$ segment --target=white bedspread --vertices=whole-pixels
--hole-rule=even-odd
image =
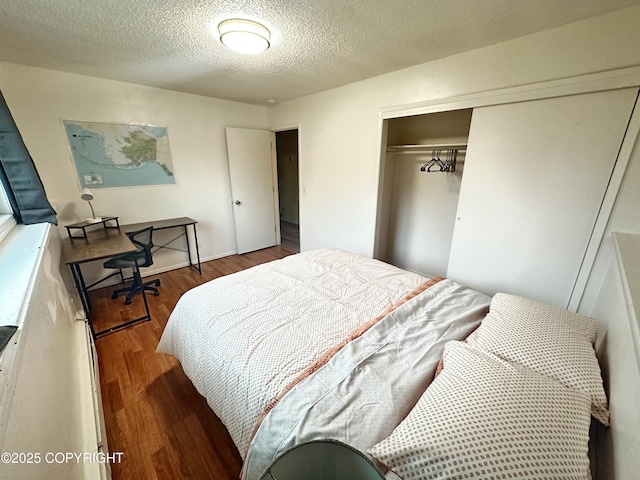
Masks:
[[[360,325],[379,315],[428,279],[378,261],[334,249],[322,249],[291,256],[217,279],[186,292],[179,301],[170,317],[157,349],[161,353],[174,355],[180,361],[185,372],[227,428],[241,455],[245,457],[254,428],[263,411],[293,379],[323,353],[341,341]]]
[[[443,280],[396,309],[339,351],[322,367],[292,388],[277,404],[263,420],[252,442],[243,467],[243,480],[258,480],[266,468],[285,451],[300,443],[325,438],[340,440],[366,453],[367,449],[388,436],[413,407],[431,381],[445,344],[451,340],[462,340],[477,327],[487,313],[491,298],[449,280]]]

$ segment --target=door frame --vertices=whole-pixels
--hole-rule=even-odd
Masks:
[[[374,258],[378,258],[382,255],[385,242],[385,202],[389,200],[388,176],[391,169],[386,160],[387,126],[386,120],[396,118],[447,111],[497,105],[626,88],[640,86],[640,67],[630,67],[597,73],[582,75],[520,86],[498,89],[431,100],[416,103],[388,107],[380,109],[378,123],[378,135],[380,148],[378,182],[378,191],[374,245]],[[636,142],[640,134],[640,109],[636,103],[628,124],[627,129],[593,228],[573,289],[568,305],[568,309],[577,310],[580,304],[611,214]]]
[[[301,140],[301,129],[300,124],[291,124],[283,126],[268,128],[271,133],[272,157],[272,170],[274,189],[274,216],[276,223],[276,244],[280,245],[282,242],[280,224],[279,197],[278,172],[277,165],[277,151],[275,134],[278,132],[293,130],[297,130],[298,152],[298,194],[299,204],[298,221],[300,226],[302,222],[302,210],[300,207],[301,194],[300,196],[301,174],[300,164]],[[302,251],[302,240],[300,237],[300,251]]]

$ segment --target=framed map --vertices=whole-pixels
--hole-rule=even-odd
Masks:
[[[149,125],[84,122],[63,120],[72,156],[82,188],[101,188],[169,184],[174,184],[175,180],[167,132],[167,128]]]

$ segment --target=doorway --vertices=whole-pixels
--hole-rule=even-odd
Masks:
[[[300,252],[299,193],[298,141],[298,129],[287,130],[275,132],[276,140],[279,213],[280,223],[281,242],[282,246],[296,252]]]

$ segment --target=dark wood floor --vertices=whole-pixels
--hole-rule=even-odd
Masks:
[[[292,254],[288,249],[277,246],[247,254],[230,256],[202,264],[202,275],[187,267],[149,277],[144,279],[161,278],[159,297],[148,296],[152,320],[99,338],[96,342],[100,369],[100,379],[109,451],[123,453],[121,463],[112,465],[113,480],[192,479],[238,480],[241,467],[241,459],[225,428],[209,408],[204,398],[199,395],[174,357],[156,353],[155,349],[171,312],[183,292],[209,280]],[[91,317],[94,327],[98,331],[143,314],[143,305],[139,294],[130,306],[125,306],[122,299],[110,300],[112,287],[91,292],[93,307]]]
[[[300,252],[300,240],[299,225],[281,220],[280,222],[281,236],[281,241],[283,246],[295,252]]]

